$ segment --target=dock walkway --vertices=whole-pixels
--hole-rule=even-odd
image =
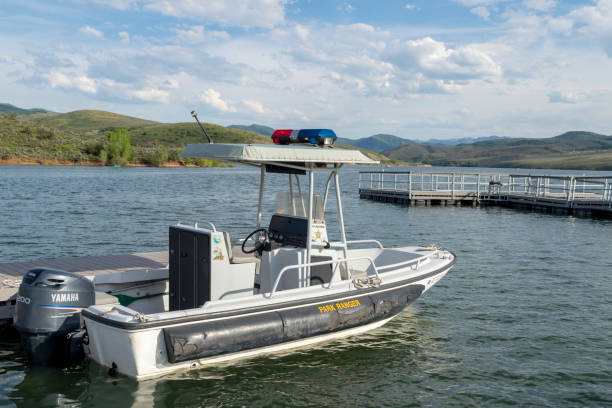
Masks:
[[[558,213],[580,215],[612,216],[612,176],[556,175],[526,175],[504,174],[463,173],[419,172],[405,171],[360,171],[359,176],[359,193],[361,198],[386,202],[403,203],[413,205],[498,205],[529,209],[543,210]]]
[[[0,263],[0,323],[8,319],[12,319],[16,294],[23,275],[29,270],[40,266],[77,273],[83,275],[94,275],[132,270],[164,268],[168,263],[168,251],[140,253],[100,256],[91,256],[70,258],[46,259],[24,262]]]

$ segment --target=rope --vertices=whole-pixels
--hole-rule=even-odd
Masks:
[[[18,288],[21,283],[21,280],[4,279],[2,282],[2,287],[13,288]]]
[[[382,282],[380,278],[376,277],[367,277],[365,278],[357,278],[353,280],[353,283],[356,288],[368,288],[372,287],[376,288],[380,287],[380,286]]]

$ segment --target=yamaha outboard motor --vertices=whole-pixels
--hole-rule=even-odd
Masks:
[[[29,361],[34,364],[45,365],[66,363],[72,357],[75,341],[73,337],[75,333],[80,327],[80,311],[95,303],[95,294],[93,284],[89,279],[73,273],[57,270],[42,268],[29,270],[24,276],[17,297],[14,326],[20,333],[22,343]]]

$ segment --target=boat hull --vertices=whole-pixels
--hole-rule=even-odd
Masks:
[[[420,296],[424,289],[424,285],[409,285],[395,289],[363,296],[357,296],[307,305],[286,310],[274,310],[269,312],[232,318],[209,321],[163,329],[165,343],[169,362],[174,363],[198,359],[281,343],[343,330],[391,318]]]
[[[90,340],[88,353],[96,362],[108,367],[115,367],[121,373],[140,379],[152,378],[181,370],[298,347],[364,332],[383,325],[398,314],[447,273],[450,267],[422,280],[345,293],[319,300],[311,299],[300,304],[283,305],[270,309],[243,311],[239,314],[220,317],[204,316],[198,321],[159,325],[144,323],[131,328],[126,325],[109,326],[100,318],[85,311],[84,318]]]

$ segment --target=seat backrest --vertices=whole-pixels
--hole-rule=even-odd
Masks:
[[[223,235],[227,251],[229,261],[232,262],[233,256],[232,249],[232,245],[230,239],[229,233],[225,231],[224,230]]]

